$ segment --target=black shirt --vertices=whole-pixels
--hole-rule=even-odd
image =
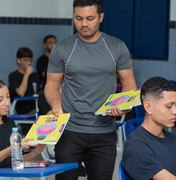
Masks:
[[[16,70],[17,71],[12,72],[9,76],[9,88],[12,99],[13,99],[14,96],[20,96],[16,93],[15,89],[19,87],[22,82],[24,74],[23,74]],[[24,114],[28,113],[33,110],[35,109],[35,101],[33,100],[29,101],[18,101],[15,108],[18,114]],[[38,86],[37,88],[37,92],[39,92],[39,81],[37,73],[32,73],[29,77],[27,88],[26,92],[24,96],[32,96],[34,93],[32,82],[36,82]]]
[[[165,169],[172,173],[172,174],[176,175],[176,154],[175,156],[176,148],[176,136],[174,133],[170,133],[164,130],[165,137],[164,138],[160,138],[156,136],[155,136],[149,132],[141,126],[139,126],[136,130],[131,133],[128,137],[124,147],[122,161],[122,165],[125,171],[126,177],[127,180],[148,180],[150,179],[161,170]]]
[[[12,132],[12,127],[15,127],[16,126],[13,120],[10,119],[6,117],[4,119],[4,123],[0,125],[0,151],[10,146],[10,136]],[[4,160],[0,162],[0,168],[12,167],[11,166],[11,160],[10,156],[8,157]]]
[[[46,77],[48,65],[49,58],[45,55],[43,55],[39,57],[36,64],[36,68],[40,81],[40,88],[43,89],[45,85],[46,81]]]

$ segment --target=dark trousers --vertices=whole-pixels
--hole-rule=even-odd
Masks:
[[[114,168],[116,155],[116,132],[100,134],[79,133],[75,132],[67,131],[65,130],[61,138],[55,147],[56,163],[71,162],[78,162],[80,163],[84,162],[87,176],[89,180],[112,180],[112,176]],[[77,180],[79,173],[79,169],[74,169],[74,170],[63,172],[65,173],[57,174],[55,179],[60,180]]]

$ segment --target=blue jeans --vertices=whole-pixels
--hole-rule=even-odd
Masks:
[[[117,151],[116,153],[116,138],[117,140],[116,132],[107,133],[99,134],[79,133],[65,130],[61,138],[55,147],[56,163],[73,162],[78,162],[80,163],[84,162],[87,176],[89,180],[112,180],[112,176],[114,168]],[[75,169],[75,170],[66,171],[66,172],[56,175],[56,179],[59,180],[77,180],[79,173],[79,169]]]

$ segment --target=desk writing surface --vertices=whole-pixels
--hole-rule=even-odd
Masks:
[[[36,100],[38,97],[38,95],[33,95],[35,96],[17,96],[13,97],[13,100],[28,100],[26,101],[31,100]]]
[[[12,168],[0,168],[0,177],[42,177],[49,176],[55,174],[61,173],[65,171],[70,170],[77,168],[78,168],[78,163],[60,163],[58,164],[51,164],[46,167],[34,168],[24,168],[23,170],[15,171],[14,172]]]
[[[16,124],[21,124],[19,123],[26,124],[33,124],[36,120],[36,115],[34,114],[35,115],[30,115],[21,114],[17,115],[8,115],[8,117],[15,121]]]

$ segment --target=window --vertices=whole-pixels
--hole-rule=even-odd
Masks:
[[[133,58],[137,58],[141,59],[146,58],[154,60],[155,59],[166,60],[168,55],[168,44],[169,22],[169,14],[170,0],[103,0],[104,5],[104,9],[105,15],[104,20],[101,26],[101,30],[104,32],[119,38],[123,40],[126,44],[130,51]]]

